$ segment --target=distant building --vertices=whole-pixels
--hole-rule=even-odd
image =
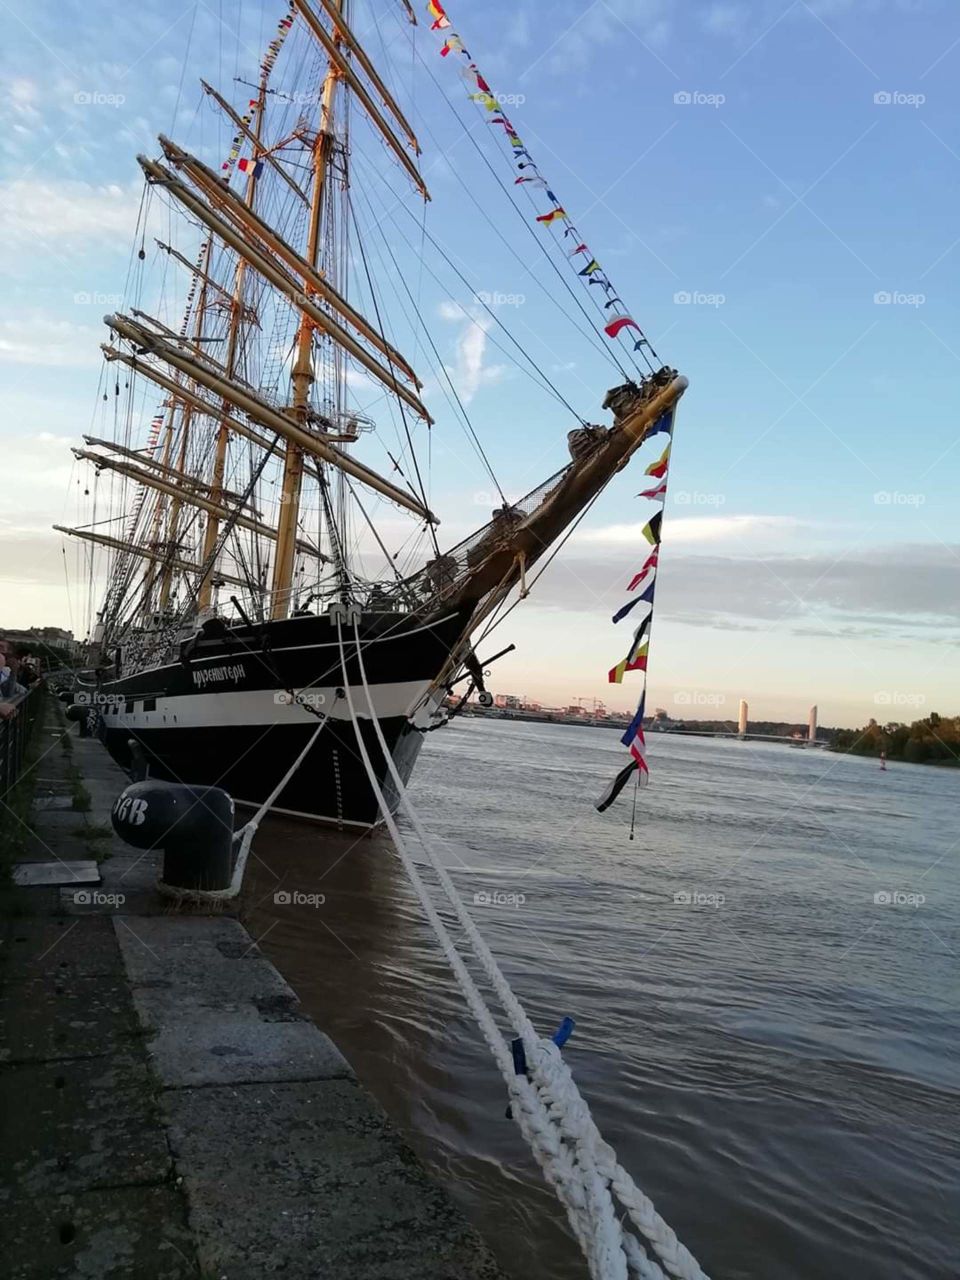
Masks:
[[[0,636],[24,650],[32,652],[42,659],[45,651],[53,648],[64,652],[69,655],[75,655],[79,647],[72,632],[61,628],[51,627],[21,629],[0,629]]]
[[[738,734],[742,736],[746,735],[748,730],[748,714],[749,710],[747,700],[741,699],[739,703],[738,728]]]
[[[494,700],[494,705],[502,709],[520,709],[523,701],[519,695],[505,694],[496,694]]]
[[[45,627],[41,628],[30,628],[31,633],[36,634],[46,642],[69,646],[75,643],[74,635],[71,631],[55,627]]]

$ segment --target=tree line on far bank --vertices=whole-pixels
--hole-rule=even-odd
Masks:
[[[888,759],[919,763],[960,765],[960,717],[942,717],[934,712],[928,716],[909,725],[893,722],[881,726],[874,718],[862,729],[836,731],[832,746],[834,750],[855,754],[878,757],[884,752]]]

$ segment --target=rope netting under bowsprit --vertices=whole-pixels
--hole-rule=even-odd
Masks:
[[[358,713],[349,682],[341,616],[336,617],[343,684],[360,756],[402,865],[504,1079],[510,1101],[510,1113],[563,1206],[571,1228],[582,1249],[593,1280],[667,1280],[707,1280],[706,1274],[619,1162],[613,1148],[603,1140],[563,1058],[557,1040],[543,1039],[536,1031],[474,923],[408,797],[379,724],[365,670],[355,611],[351,617],[356,658],[367,709]],[[444,895],[444,906],[452,909],[466,939],[473,962],[477,962],[517,1035],[511,1043],[507,1041],[447,927],[393,817],[372,764],[358,717],[369,718],[399,801]]]
[[[439,595],[449,595],[463,582],[512,528],[541,505],[549,493],[559,486],[575,464],[571,461],[525,496],[507,502],[496,511],[490,521],[416,573],[395,584],[383,589],[382,601],[396,598],[404,607],[414,608]],[[496,495],[478,495],[477,501],[484,499],[493,504]]]

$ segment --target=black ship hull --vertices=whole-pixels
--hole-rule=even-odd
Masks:
[[[145,759],[151,777],[225,788],[239,805],[261,805],[280,782],[323,719],[325,726],[303,761],[275,801],[272,811],[332,824],[362,828],[375,825],[381,814],[360,754],[346,697],[335,621],[324,615],[225,629],[221,635],[187,642],[179,662],[103,679],[96,694],[87,695],[96,702],[100,734],[113,758],[126,769]],[[401,778],[408,779],[444,691],[429,693],[469,618],[469,611],[459,610],[431,619],[395,614],[363,614],[359,626],[366,677],[381,730]],[[350,693],[373,768],[391,804],[397,798],[372,724],[357,661],[352,625],[342,628]]]

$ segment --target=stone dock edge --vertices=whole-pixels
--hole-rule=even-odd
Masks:
[[[505,1280],[489,1249],[362,1086],[334,1042],[303,1013],[297,996],[235,917],[175,911],[156,894],[157,856],[130,849],[110,832],[109,811],[128,780],[96,741],[75,736],[64,750],[62,710],[49,700],[29,862],[97,858],[103,880],[96,886],[17,889],[18,908],[4,919],[0,1008],[7,1025],[0,1051],[0,1104],[5,1116],[0,1184],[0,1229],[7,1243],[3,1274],[13,1280],[84,1276],[259,1280],[276,1273],[292,1280]],[[81,779],[90,801],[85,813],[68,807]]]

